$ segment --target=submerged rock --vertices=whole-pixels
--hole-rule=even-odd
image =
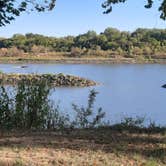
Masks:
[[[22,65],[21,68],[28,68],[28,66],[26,65]]]
[[[24,80],[26,84],[27,83],[32,80],[37,82],[41,80],[42,82],[42,80],[47,82],[53,86],[56,87],[64,86],[69,87],[81,87],[94,86],[98,84],[95,82],[94,81],[79,77],[70,75],[65,75],[61,73],[59,74],[6,74],[2,73],[4,74],[0,74],[0,82],[4,84],[10,85],[17,84],[19,81]]]
[[[166,84],[164,84],[163,86],[162,84],[162,88],[166,88]]]

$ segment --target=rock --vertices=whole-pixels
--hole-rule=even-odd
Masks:
[[[23,65],[22,64],[21,68],[27,68],[29,66]]]
[[[69,75],[65,75],[61,73],[59,74],[1,74],[0,76],[0,80],[5,84],[17,84],[19,81],[24,80],[25,84],[26,83],[33,81],[36,82],[41,80],[46,81],[53,86],[69,86],[67,87],[74,86],[80,87],[93,86],[98,84],[93,81],[89,80],[75,76]]]
[[[163,86],[162,84],[162,88],[166,88],[166,84],[164,84]]]

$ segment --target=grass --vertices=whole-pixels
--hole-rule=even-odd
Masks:
[[[11,166],[18,165],[18,166],[23,165],[39,165],[43,166],[48,165],[48,166],[59,165],[57,166],[68,165],[98,166],[102,165],[107,166],[113,165],[118,166],[122,165],[129,166],[137,166],[135,165],[149,166],[166,165],[166,135],[162,132],[161,134],[160,132],[148,133],[144,131],[138,133],[134,131],[130,132],[126,130],[120,132],[111,128],[101,128],[97,129],[86,129],[80,130],[76,129],[71,131],[67,130],[62,132],[57,131],[51,132],[17,132],[3,134],[0,138],[0,165],[7,165]]]
[[[166,61],[163,59],[149,59],[151,60],[146,59],[128,58],[121,57],[117,58],[108,58],[102,57],[86,56],[79,58],[80,57],[75,57],[57,56],[32,56],[26,55],[28,56],[8,57],[0,57],[0,63],[69,63],[67,64],[74,63],[78,64],[87,63],[96,63],[94,64],[102,63],[106,63],[110,64],[115,63],[128,63],[126,64],[135,63],[166,63]]]
[[[19,88],[21,88],[16,99],[17,107],[19,109],[12,109],[16,105],[11,102],[6,93],[4,87],[1,87],[1,107],[0,154],[0,165],[7,166],[64,166],[76,165],[85,166],[133,166],[153,166],[158,165],[162,166],[166,165],[166,127],[156,126],[155,123],[150,123],[148,127],[143,126],[145,118],[139,117],[132,118],[130,117],[126,117],[118,124],[111,125],[108,123],[102,123],[102,119],[105,115],[99,107],[96,115],[93,108],[97,91],[91,90],[88,99],[87,107],[80,107],[76,105],[73,105],[73,110],[77,113],[73,122],[68,117],[60,114],[59,109],[52,110],[48,106],[49,102],[46,97],[49,93],[49,88],[39,82],[39,84],[29,84],[28,90],[20,84]],[[38,116],[34,116],[36,111],[38,110]],[[18,114],[17,110],[22,111],[22,114]],[[45,121],[46,116],[49,121]],[[91,120],[92,114],[94,118]],[[22,108],[22,103],[24,104]]]

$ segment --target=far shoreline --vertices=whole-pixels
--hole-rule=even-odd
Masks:
[[[40,64],[48,63],[63,64],[166,64],[166,59],[145,59],[127,58],[103,58],[97,57],[89,58],[82,58],[64,57],[0,57],[0,64],[22,64],[26,63],[31,64],[29,63]]]

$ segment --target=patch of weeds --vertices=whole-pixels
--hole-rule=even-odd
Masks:
[[[77,127],[78,128],[94,128],[100,126],[102,126],[102,121],[101,121],[105,116],[105,112],[102,111],[102,108],[100,108],[97,110],[97,114],[95,116],[94,109],[94,103],[96,99],[96,95],[99,93],[94,90],[91,90],[88,98],[88,103],[86,108],[82,106],[82,107],[77,106],[79,105],[73,104],[72,103],[73,109],[76,113],[76,116],[74,121],[73,122],[73,126]],[[92,118],[93,117],[95,118]]]
[[[156,160],[152,160],[152,159],[148,161],[143,164],[143,166],[158,166],[159,165],[157,161]]]
[[[14,166],[25,166],[25,165],[21,160],[17,160],[13,165]]]

